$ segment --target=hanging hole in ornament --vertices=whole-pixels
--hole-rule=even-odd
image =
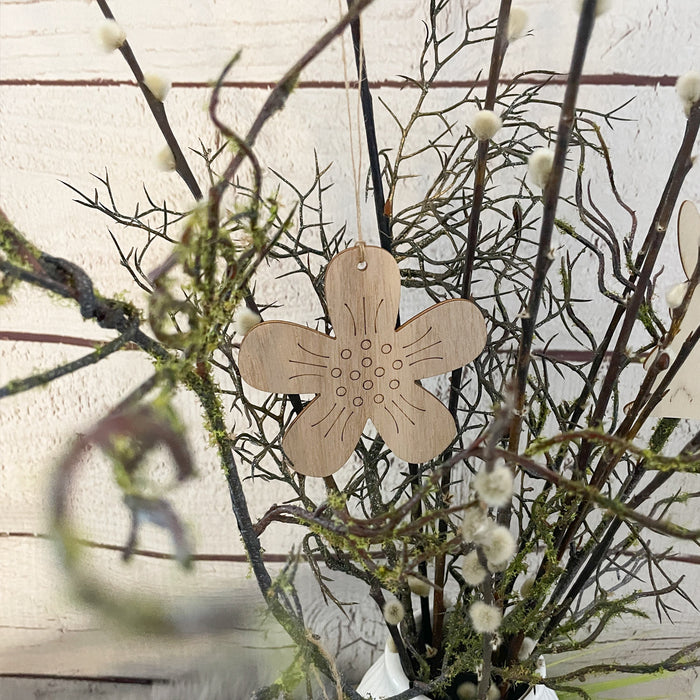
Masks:
[[[365,271],[367,268],[367,261],[363,260],[358,263],[357,268],[360,271]]]

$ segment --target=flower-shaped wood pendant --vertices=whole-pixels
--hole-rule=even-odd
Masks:
[[[308,328],[283,321],[262,322],[245,336],[239,354],[239,367],[244,380],[258,389],[279,393],[317,394],[288,428],[281,446],[297,472],[311,476],[326,477],[341,468],[351,455],[369,418],[395,455],[408,462],[424,462],[438,455],[456,436],[456,427],[451,414],[437,398],[419,385],[418,381],[465,365],[480,353],[486,342],[486,325],[478,308],[468,300],[457,299],[442,301],[395,329],[400,297],[400,271],[393,257],[380,247],[364,246],[364,263],[360,247],[349,248],[333,258],[327,266],[325,288],[327,305],[335,337],[328,336]]]
[[[666,394],[651,413],[656,416],[684,418],[700,420],[700,382],[698,382],[698,368],[700,361],[700,346],[696,346],[671,382]],[[685,274],[689,279],[692,275],[698,259],[698,251],[700,244],[700,214],[693,202],[685,201],[681,206],[678,219],[678,239],[681,261]],[[691,333],[700,327],[700,292],[696,290],[691,299],[679,331],[668,347],[671,352],[677,352]],[[657,380],[656,385],[661,381],[661,374]]]

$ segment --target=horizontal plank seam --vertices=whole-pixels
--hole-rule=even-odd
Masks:
[[[75,681],[141,685],[168,684],[171,680],[164,678],[156,678],[132,676],[114,676],[110,675],[104,676],[64,675],[60,674],[25,673],[0,672],[0,678],[24,679],[33,680],[56,680]]]
[[[50,334],[0,330],[0,341],[25,342],[32,342],[50,344],[61,344],[74,346],[100,348],[108,342],[78,337]],[[533,355],[549,359],[573,362],[587,362],[592,360],[595,355],[594,351],[582,350],[574,350],[562,348],[548,348],[544,350],[533,350]],[[129,343],[122,348],[122,350],[141,350],[135,344]],[[498,354],[506,355],[511,353],[512,349],[504,348],[497,350]],[[611,353],[607,352],[605,357],[609,357]]]
[[[193,554],[191,558],[194,561],[248,563],[247,555],[209,554],[203,553],[201,554]],[[27,539],[54,540],[53,536],[43,533],[11,531],[9,532],[0,532],[0,539]],[[121,552],[125,551],[125,546],[98,542],[79,538],[78,543],[83,546],[90,548]],[[170,560],[175,558],[173,554],[153,550],[135,549],[130,552],[133,556],[139,556],[158,559]],[[271,563],[284,563],[288,561],[289,554],[264,553],[264,561]]]
[[[642,75],[613,73],[583,75],[581,83],[585,85],[608,86],[632,86],[639,87],[674,86],[679,76],[661,75]],[[134,80],[108,79],[56,79],[6,78],[0,80],[0,86],[16,87],[33,86],[94,87],[106,87],[137,86]],[[557,74],[538,77],[524,76],[517,78],[517,83],[537,85],[547,83],[558,85],[567,84],[567,74]],[[487,80],[445,80],[432,82],[432,88],[470,88],[486,86]],[[345,81],[320,80],[316,81],[301,81],[295,86],[300,89],[346,89]],[[222,86],[243,89],[257,89],[270,90],[277,84],[273,81],[225,81]],[[381,80],[369,82],[372,89],[402,89],[408,87],[419,87],[418,83],[405,80]],[[213,83],[204,81],[176,81],[172,84],[174,88],[199,89],[213,87]],[[501,83],[508,84],[516,80],[516,77],[502,79]],[[357,84],[351,81],[349,85],[356,88]]]

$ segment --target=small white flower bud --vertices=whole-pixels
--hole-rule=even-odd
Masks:
[[[689,71],[678,78],[676,84],[676,90],[683,104],[686,114],[689,115],[691,107],[700,100],[700,72],[696,71]]]
[[[464,513],[461,529],[462,536],[465,542],[472,542],[477,534],[487,524],[487,519],[485,514],[478,505],[467,508]]]
[[[170,148],[166,145],[163,149],[156,154],[155,161],[157,168],[163,171],[171,171],[175,170],[176,166],[175,158]]]
[[[415,576],[410,575],[407,577],[407,581],[409,588],[413,594],[423,597],[427,597],[430,593],[431,589],[430,585],[425,581]]]
[[[509,530],[505,527],[500,525],[493,525],[477,536],[477,543],[481,545],[489,565],[497,566],[505,563],[513,556],[516,550],[516,546],[515,541]]]
[[[518,653],[518,660],[524,661],[530,657],[533,652],[535,648],[536,644],[535,640],[531,638],[526,636],[523,640],[521,647]]]
[[[471,619],[474,630],[478,633],[493,633],[497,631],[501,623],[502,618],[502,614],[500,610],[481,601],[476,601],[471,606],[469,610],[469,615]]]
[[[395,626],[399,624],[403,619],[405,615],[405,610],[401,602],[396,599],[393,599],[386,602],[383,609],[383,615],[387,624]]]
[[[607,11],[611,8],[612,4],[612,0],[597,0],[595,11],[595,16],[599,16]],[[578,13],[582,11],[585,0],[574,0],[575,8]]]
[[[477,551],[473,550],[464,557],[462,565],[462,574],[467,585],[474,587],[480,585],[483,581],[487,574],[486,570],[479,562]]]
[[[456,691],[457,697],[461,700],[474,700],[477,696],[477,692],[478,688],[474,683],[468,682],[462,682],[458,687]]]
[[[671,287],[666,294],[666,302],[670,309],[677,309],[682,303],[688,288],[688,283],[684,282]]]
[[[554,156],[554,152],[547,148],[538,148],[529,157],[528,162],[528,166],[530,178],[535,185],[543,190],[546,186],[553,166]]]
[[[491,140],[502,127],[502,119],[491,110],[481,110],[474,115],[471,120],[469,125],[476,138],[482,141]]]
[[[500,507],[505,506],[510,503],[513,493],[513,476],[510,469],[503,462],[494,465],[493,469],[489,473],[484,467],[474,478],[474,487],[477,494],[481,500],[491,507]]]
[[[121,47],[126,40],[126,34],[119,24],[114,19],[105,19],[98,27],[95,34],[96,40],[101,48],[106,52],[111,52]]]
[[[166,76],[156,73],[145,73],[143,80],[144,84],[158,101],[162,102],[164,101],[172,86],[171,80]]]
[[[509,41],[513,41],[523,36],[524,33],[527,26],[528,18],[526,10],[520,6],[512,6],[510,11],[508,25],[507,35]]]
[[[262,319],[257,313],[245,306],[243,306],[236,315],[234,319],[234,329],[237,334],[244,336],[254,327],[260,323]]]
[[[547,677],[546,663],[543,655],[540,655],[537,660],[535,673],[539,675],[543,678]]]

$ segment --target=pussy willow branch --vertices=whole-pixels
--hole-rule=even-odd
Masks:
[[[490,140],[480,140],[477,147],[472,204],[469,216],[467,242],[462,274],[461,298],[466,299],[470,298],[473,269],[478,242],[481,212],[485,193],[487,158]],[[495,36],[493,42],[484,109],[493,110],[495,105],[501,69],[508,45],[508,27],[511,4],[511,0],[501,0]],[[435,585],[433,603],[434,614],[432,635],[435,645],[440,649],[445,612],[444,597],[445,567],[445,557],[441,556],[435,562]],[[461,367],[452,371],[448,403],[449,410],[456,422],[463,371]],[[449,493],[451,477],[449,470],[443,478],[442,489],[445,494]],[[446,532],[446,524],[441,519],[439,527],[441,533]]]
[[[601,422],[625,362],[627,344],[644,298],[646,287],[650,279],[685,177],[692,166],[691,156],[700,128],[700,101],[690,111],[684,135],[648,233],[636,262],[641,268],[635,283],[635,291],[628,300],[626,307],[617,307],[605,337],[611,339],[618,322],[623,321],[591,419],[591,424],[595,426]],[[585,506],[581,504],[574,519],[566,529],[557,533],[557,542],[560,553],[564,552],[585,517]],[[593,447],[592,443],[586,442],[581,445],[577,460],[576,475],[583,475]],[[609,464],[599,463],[591,478],[591,483],[598,486],[603,485],[609,476]]]
[[[145,84],[143,72],[128,42],[126,40],[119,49],[133,74],[143,94],[159,128],[165,139],[168,146],[173,154],[175,161],[176,171],[188,188],[193,197],[197,200],[202,199],[203,194],[194,176],[175,136],[170,125],[163,103],[154,96]],[[97,0],[97,4],[106,19],[115,19],[110,7],[106,0]]]
[[[517,451],[520,440],[528,372],[531,359],[531,350],[536,330],[538,313],[549,267],[551,263],[551,242],[569,143],[574,123],[577,96],[587,50],[595,23],[595,12],[597,0],[585,0],[581,12],[560,116],[552,170],[545,188],[543,198],[543,209],[536,261],[526,309],[522,323],[522,329],[516,362],[515,381],[516,405],[510,428],[508,444],[510,451]]]

